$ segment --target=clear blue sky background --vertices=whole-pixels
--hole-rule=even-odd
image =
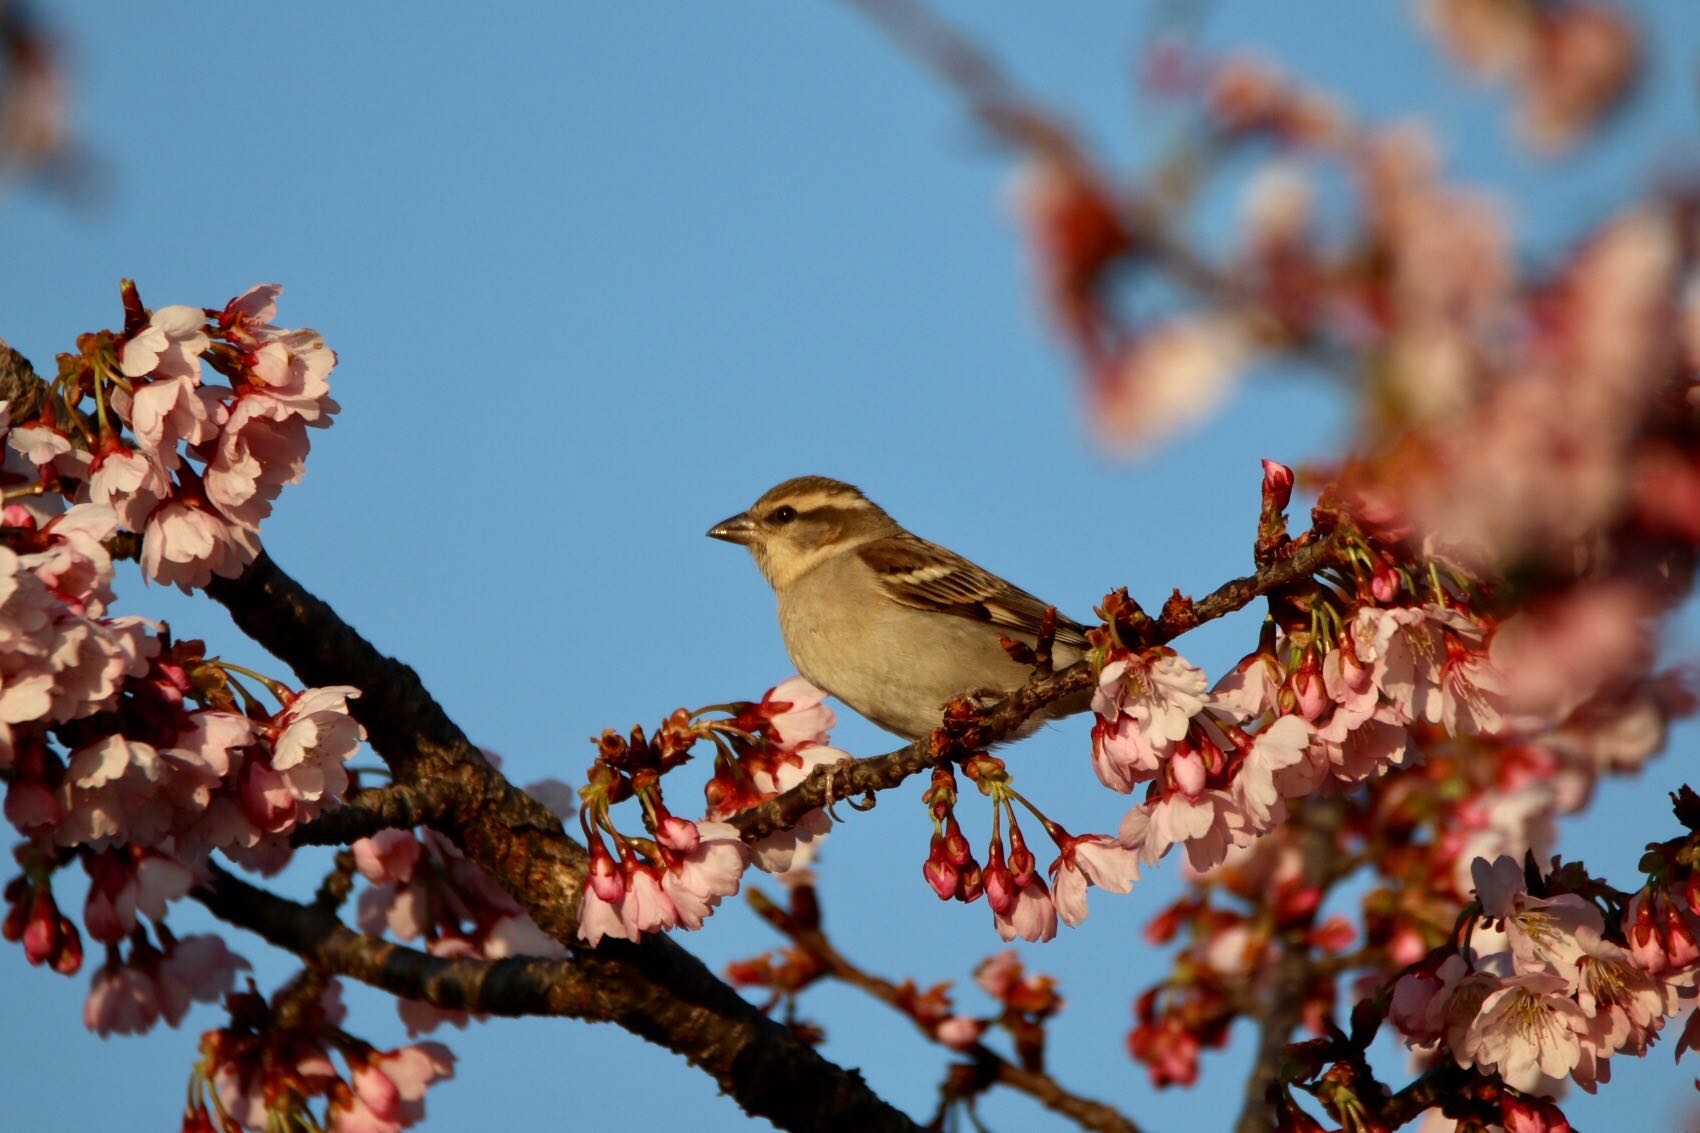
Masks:
[[[1265,374],[1207,428],[1137,465],[1109,460],[1084,443],[1070,372],[1043,328],[1004,205],[1006,163],[977,140],[958,104],[839,3],[450,6],[320,2],[261,7],[67,0],[47,12],[70,41],[78,124],[97,162],[97,198],[84,207],[16,191],[0,206],[0,332],[43,367],[81,331],[118,323],[117,279],[134,275],[148,303],[216,304],[260,280],[286,283],[281,321],[318,327],[342,357],[332,383],[345,410],[264,532],[274,556],[381,646],[412,663],[469,734],[504,755],[515,778],[582,777],[591,735],[691,706],[756,694],[790,672],[763,585],[745,556],[700,534],[779,478],[812,471],[854,480],[908,524],[1083,616],[1115,584],[1154,606],[1173,585],[1196,594],[1248,567],[1259,459],[1323,456],[1347,433],[1344,407],[1318,380]],[[1463,84],[1409,28],[1406,4],[1221,2],[1205,26],[1211,45],[1250,46],[1343,93],[1366,118],[1429,117],[1461,178],[1507,187],[1524,249],[1538,256],[1695,151],[1700,24],[1689,0],[1636,4],[1652,27],[1650,106],[1578,161],[1531,162],[1511,143],[1503,99]],[[705,1131],[746,1125],[701,1073],[614,1027],[547,1019],[450,1032],[461,1076],[429,1095],[430,1128],[625,1129],[673,1117]],[[85,983],[31,970],[12,947],[0,950],[0,1129],[173,1128],[198,1034],[221,1017],[200,1007],[182,1030],[102,1043],[81,1029]],[[1069,1086],[1120,1104],[1152,1130],[1226,1127],[1237,1110],[1249,1032],[1208,1062],[1200,1089],[1154,1094],[1122,1050],[1133,995],[1166,969],[1138,930],[1177,890],[1172,860],[1120,900],[1097,895],[1087,925],[1023,955],[1057,976],[1072,1005],[1052,1029],[1052,1063]],[[881,974],[962,982],[965,1009],[985,1008],[966,973],[999,946],[984,908],[939,904],[918,876],[928,831],[916,788],[893,792],[833,835],[822,885],[828,925],[844,952]],[[1151,158],[1166,126],[1129,92],[1130,58],[1153,4],[969,4],[948,7],[1123,166]],[[830,1035],[826,1053],[923,1118],[945,1059],[884,1008],[828,987],[805,1004]],[[1670,830],[1662,795],[1685,777],[1697,738],[1687,730],[1640,784],[1610,784],[1588,820],[1566,823],[1567,853],[1626,877],[1645,838]],[[1075,830],[1113,829],[1125,804],[1094,782],[1080,720],[1011,751],[1020,784]],[[1646,1061],[1616,1060],[1619,1084],[1571,1109],[1582,1127],[1675,1127],[1694,1069],[1671,1070],[1667,1045]],[[264,664],[212,604],[143,591],[131,581],[126,608],[164,616],[234,659]],[[717,967],[775,942],[736,902],[686,943]],[[1256,620],[1247,614],[1181,643],[1215,674],[1250,647]],[[402,1035],[388,1001],[351,988],[351,1027],[383,1043]],[[997,1129],[1063,1128],[1020,1097],[994,1094],[983,1111]],[[837,739],[862,755],[892,748],[890,737],[847,717]],[[234,935],[269,987],[290,969],[256,940]],[[1204,217],[1208,233],[1226,229],[1227,203]],[[187,906],[172,915],[181,932],[201,923]]]

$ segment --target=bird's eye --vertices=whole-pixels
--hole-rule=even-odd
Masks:
[[[777,525],[783,525],[792,522],[797,516],[797,511],[791,505],[783,505],[770,513],[769,521]]]

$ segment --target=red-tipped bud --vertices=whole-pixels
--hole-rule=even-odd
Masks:
[[[967,866],[959,870],[957,890],[955,896],[958,901],[970,903],[980,898],[985,891],[985,879],[984,872],[977,863],[970,862]]]
[[[983,873],[985,895],[994,913],[1000,915],[1008,914],[1014,907],[1017,901],[1018,889],[1016,883],[1009,870],[1002,861],[987,865]]]
[[[61,946],[57,956],[53,959],[52,967],[59,974],[68,976],[76,974],[82,965],[84,953],[80,935],[74,924],[68,918],[60,917]]]
[[[1262,462],[1263,473],[1262,490],[1262,503],[1265,511],[1282,512],[1286,510],[1290,501],[1295,479],[1292,468],[1265,458]]]
[[[1572,1133],[1572,1127],[1559,1108],[1552,1102],[1541,1098],[1529,1097],[1518,1098],[1502,1092],[1500,1099],[1501,1123],[1509,1133]]]
[[[960,868],[969,865],[973,860],[970,845],[953,816],[947,824],[943,845],[943,856],[952,864]]]
[[[1398,573],[1390,567],[1384,564],[1376,569],[1371,579],[1371,592],[1377,601],[1384,603],[1391,603],[1400,590],[1400,582]]]
[[[664,816],[660,819],[655,832],[657,841],[663,846],[680,854],[691,854],[700,846],[700,836],[696,824],[688,820],[663,812]]]
[[[607,850],[600,837],[592,837],[590,846],[591,860],[589,871],[590,885],[599,898],[610,904],[617,902],[624,896],[625,888],[624,878],[617,864]]]
[[[1307,651],[1298,670],[1290,676],[1288,684],[1294,694],[1298,714],[1309,720],[1314,720],[1321,714],[1328,700],[1325,686],[1320,671],[1320,666],[1314,651]]]
[[[773,973],[769,961],[764,956],[750,959],[733,961],[726,966],[725,973],[727,980],[734,986],[743,987],[766,986],[771,982]]]
[[[1027,846],[1023,835],[1012,814],[1009,839],[1011,850],[1009,857],[1009,870],[1016,886],[1025,889],[1037,876],[1037,859]]]
[[[57,909],[50,891],[44,888],[37,891],[32,901],[22,936],[22,941],[27,961],[33,965],[40,965],[58,954],[62,938],[60,926],[64,920]]]
[[[940,857],[929,857],[923,867],[924,876],[940,900],[950,900],[955,896],[960,878],[959,871],[948,861]]]

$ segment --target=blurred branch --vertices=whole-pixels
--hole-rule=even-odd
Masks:
[[[1108,1133],[1139,1133],[1139,1126],[1113,1107],[1072,1093],[1046,1073],[1025,1068],[1011,1062],[981,1042],[961,1049],[989,1078],[1035,1099],[1048,1109],[1068,1117],[1083,1128]],[[858,988],[908,1017],[928,1039],[938,1043],[937,1035],[908,1009],[906,989],[857,967],[834,948],[819,927],[808,927],[753,888],[749,893],[750,902],[761,918],[820,963],[826,974]]]
[[[1310,916],[1285,928],[1267,985],[1247,1014],[1259,1025],[1258,1047],[1251,1072],[1246,1081],[1244,1102],[1235,1133],[1261,1133],[1275,1126],[1277,1115],[1270,1086],[1279,1081],[1286,1049],[1303,1017],[1304,1008],[1318,976],[1325,971],[1326,958],[1314,956],[1309,933],[1323,902],[1320,898]],[[1342,866],[1339,838],[1345,819],[1345,800],[1338,795],[1314,797],[1290,816],[1300,857],[1300,883],[1326,893],[1349,869]]]

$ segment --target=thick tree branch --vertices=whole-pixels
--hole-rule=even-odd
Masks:
[[[411,667],[381,654],[340,617],[262,554],[238,579],[215,579],[207,593],[226,606],[237,626],[311,685],[352,685],[363,691],[352,707],[400,785],[422,792],[418,798],[453,798],[454,809],[437,823],[463,850],[526,907],[542,930],[574,948],[578,899],[587,852],[564,834],[556,815],[496,771],[426,690]],[[636,945],[613,941],[577,960],[588,990],[582,1017],[612,1021],[700,1066],[747,1111],[791,1130],[914,1130],[914,1122],[879,1098],[856,1072],[838,1067],[760,1012],[672,940],[653,936]],[[26,359],[0,340],[0,396],[15,405],[39,405],[47,390]]]
[[[262,554],[237,580],[216,579],[208,592],[228,608],[237,626],[313,685],[351,684],[363,690],[352,709],[368,730],[370,741],[402,785],[438,784],[455,799],[455,808],[438,823],[463,850],[521,902],[544,931],[575,948],[576,912],[587,856],[584,849],[563,834],[557,817],[495,770],[427,692],[411,668],[378,652],[327,605],[309,593]],[[576,960],[587,982],[581,1017],[610,1020],[689,1059],[707,1072],[748,1111],[787,1129],[914,1129],[913,1122],[879,1098],[856,1073],[834,1065],[746,1001],[671,939],[652,935],[636,946],[612,941]]]
[[[1054,674],[1041,674],[986,712],[968,729],[953,732],[942,729],[931,736],[886,754],[819,767],[793,789],[730,820],[747,842],[796,825],[804,814],[844,799],[895,787],[909,777],[932,768],[942,752],[967,752],[989,746],[1009,737],[1034,713],[1092,688],[1091,666],[1085,660]],[[1241,609],[1256,599],[1309,577],[1341,561],[1350,536],[1348,529],[1338,528],[1294,545],[1290,554],[1250,575],[1229,581],[1198,602],[1171,603],[1162,616],[1145,623],[1129,647],[1148,647],[1165,643],[1202,624]]]
[[[424,1001],[441,1008],[505,1016],[555,1015],[594,1020],[606,1019],[599,990],[589,976],[573,961],[537,958],[515,958],[493,961],[462,958],[447,959],[347,928],[332,911],[317,904],[301,904],[263,890],[214,865],[212,882],[191,894],[220,919],[252,932],[325,972],[358,980],[400,997]]]
[[[382,787],[352,791],[342,799],[338,806],[296,829],[291,836],[291,845],[344,845],[390,828],[403,829],[440,824],[451,814],[456,802],[449,786],[436,780],[413,784],[395,783]]]

